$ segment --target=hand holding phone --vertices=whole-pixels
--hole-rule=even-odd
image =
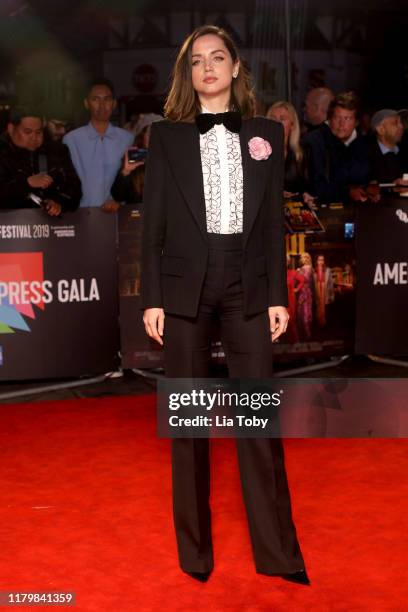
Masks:
[[[147,149],[141,148],[133,147],[127,150],[127,159],[130,164],[131,164],[145,160],[147,155]]]
[[[133,172],[136,168],[144,164],[145,159],[147,154],[147,150],[145,149],[132,148],[127,150],[124,157],[123,166],[121,172],[123,176],[127,176]]]

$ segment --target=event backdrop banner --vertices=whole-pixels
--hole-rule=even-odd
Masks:
[[[0,221],[0,380],[13,380],[69,377],[106,372],[117,365],[119,344],[116,251],[116,218],[97,209],[82,209],[74,213],[66,213],[59,218],[52,218],[38,210],[2,211]]]
[[[286,237],[287,247],[287,260],[288,308],[290,316],[287,332],[275,347],[275,357],[281,361],[310,356],[324,358],[336,355],[349,354],[354,348],[356,272],[354,238],[354,211],[338,204],[328,206],[317,211],[318,223],[311,217],[293,218],[293,210],[290,219],[286,207],[285,212],[289,232]],[[297,221],[301,231],[297,231],[296,224],[292,221]]]
[[[127,369],[138,368],[155,368],[163,366],[163,351],[157,343],[149,339],[145,332],[142,319],[143,313],[141,309],[140,286],[140,279],[141,269],[140,264],[141,228],[142,220],[140,210],[134,206],[123,206],[119,211],[119,278],[120,312],[121,346],[122,367]]]
[[[344,208],[319,210],[319,223],[314,223],[311,231],[296,233],[287,235],[289,308],[291,317],[288,330],[280,343],[275,345],[275,360],[285,361],[297,356],[327,357],[352,352],[354,345],[355,308],[355,262],[353,213]],[[127,206],[121,208],[119,216],[119,273],[122,364],[124,368],[153,368],[163,366],[163,352],[159,345],[147,337],[144,330],[140,305],[140,241],[142,217],[140,211],[136,207]],[[226,359],[215,329],[212,356],[214,363],[223,364]]]
[[[407,324],[408,302],[408,248],[408,205],[403,197],[384,200],[383,204],[361,207],[358,218],[357,231],[357,250],[358,272],[356,346],[356,352],[370,354],[404,356],[408,355],[408,328]]]

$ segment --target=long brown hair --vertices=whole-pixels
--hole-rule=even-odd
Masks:
[[[230,109],[239,110],[244,118],[250,118],[254,116],[255,110],[255,98],[250,73],[248,69],[243,63],[239,55],[238,50],[233,40],[225,30],[213,25],[204,25],[194,30],[185,40],[178,54],[173,70],[172,83],[164,108],[165,117],[173,121],[193,121],[195,116],[201,111],[200,103],[196,92],[193,87],[192,80],[192,47],[197,38],[210,34],[218,36],[223,41],[231,56],[233,63],[239,61],[239,69],[237,77],[233,79],[231,89]]]

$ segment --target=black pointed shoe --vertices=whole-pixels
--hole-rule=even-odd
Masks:
[[[283,579],[292,582],[299,584],[310,586],[311,584],[310,580],[306,572],[306,570],[300,570],[293,573],[283,574],[281,576]]]
[[[186,572],[189,576],[203,583],[207,582],[211,574],[210,570],[207,572]]]

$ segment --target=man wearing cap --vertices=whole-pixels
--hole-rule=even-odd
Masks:
[[[406,156],[399,145],[403,136],[404,130],[400,115],[397,110],[387,109],[383,109],[376,112],[373,116],[371,122],[372,127],[375,132],[375,138],[371,144],[369,151],[370,171],[370,179],[379,183],[386,183],[401,182],[403,174],[408,172],[408,161]]]

